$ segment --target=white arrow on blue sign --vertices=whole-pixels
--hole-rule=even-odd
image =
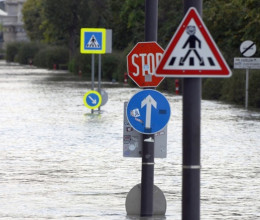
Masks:
[[[169,103],[165,96],[155,90],[146,89],[148,90],[143,90],[135,94],[130,100],[127,106],[127,117],[129,122],[134,129],[141,133],[146,134],[153,134],[163,129],[167,124],[170,118],[170,114],[171,112]]]

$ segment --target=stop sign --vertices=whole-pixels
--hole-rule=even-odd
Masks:
[[[163,55],[164,51],[156,42],[138,42],[132,50],[128,55],[127,58],[127,62],[128,76],[140,87],[157,87],[164,78],[165,77],[161,77],[155,76],[155,71],[157,66]]]

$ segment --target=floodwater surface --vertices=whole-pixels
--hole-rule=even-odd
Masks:
[[[126,217],[125,202],[127,194],[141,180],[141,158],[123,158],[123,105],[140,89],[115,86],[111,84],[103,84],[102,88],[108,93],[108,101],[101,109],[101,114],[90,114],[90,110],[83,105],[83,95],[91,89],[91,83],[69,73],[60,71],[53,71],[7,63],[0,61],[0,212],[0,219],[72,219],[107,220],[140,219]],[[255,220],[260,218],[260,111],[248,110],[220,102],[202,101],[201,124],[201,220]],[[181,220],[182,143],[182,97],[173,95],[165,94],[170,103],[172,112],[168,127],[167,159],[155,159],[155,184],[163,191],[167,201],[167,209],[165,218],[154,219]]]

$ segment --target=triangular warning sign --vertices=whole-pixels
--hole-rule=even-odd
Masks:
[[[100,48],[100,45],[97,40],[95,36],[93,35],[92,35],[88,43],[87,44],[87,48]]]
[[[190,8],[181,23],[166,49],[162,58],[156,70],[156,76],[175,77],[229,77],[232,73],[230,69],[226,63],[218,48],[202,20],[200,16],[195,8]]]

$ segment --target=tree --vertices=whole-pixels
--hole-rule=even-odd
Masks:
[[[174,2],[171,0],[162,0],[164,1],[159,1],[158,16],[158,42],[159,42],[161,46],[166,47],[170,41],[180,23],[183,16],[183,7],[182,0],[175,0]]]
[[[134,43],[134,44],[140,41],[144,41],[144,28],[145,6],[145,0],[109,0],[109,7],[111,11],[111,17],[113,32],[113,38],[114,36],[113,44],[116,48],[121,49],[125,49],[129,44]]]
[[[258,45],[260,45],[260,33],[259,29],[260,25],[260,4],[259,0],[241,0],[241,2],[245,5],[246,13],[244,14],[245,18],[245,22],[244,31],[243,40],[247,40],[249,39],[253,41]]]
[[[30,39],[34,41],[37,40],[42,40],[44,39],[44,35],[43,34],[44,30],[40,27],[42,27],[43,19],[43,0],[28,0],[24,3],[22,11],[23,15],[24,27]]]
[[[74,0],[44,0],[44,7],[45,25],[46,29],[45,34],[45,39],[48,39],[48,41],[68,41],[68,45],[70,53],[70,58],[74,57],[76,49],[76,34],[79,27],[79,12],[82,1]]]

